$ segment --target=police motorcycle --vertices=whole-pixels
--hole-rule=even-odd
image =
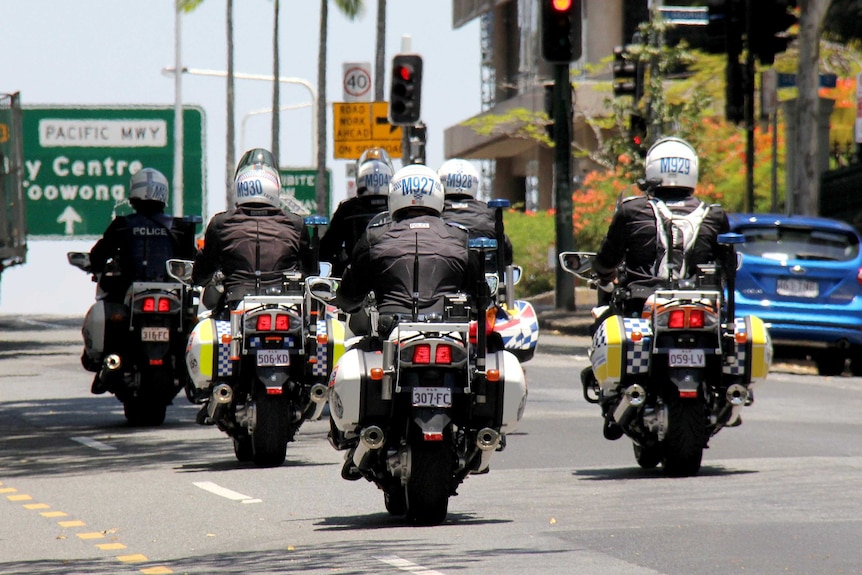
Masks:
[[[737,260],[734,245],[745,240],[740,234],[726,233],[719,236],[718,241],[725,252],[716,264],[702,265],[694,278],[674,280],[639,279],[628,282],[621,275],[619,284],[604,285],[591,273],[594,254],[585,252],[564,252],[559,254],[560,265],[568,272],[586,281],[593,289],[600,288],[607,301],[592,310],[597,322],[589,352],[591,367],[581,373],[584,399],[601,407],[604,420],[603,432],[606,439],[615,440],[625,434],[632,440],[636,462],[645,470],[660,465],[668,476],[689,476],[697,474],[710,438],[726,427],[740,426],[743,407],[753,404],[753,389],[766,379],[772,358],[771,340],[763,321],[754,316],[735,317],[734,288]],[[642,313],[636,317],[625,316],[626,303],[633,300],[645,301]]]
[[[322,262],[320,276],[306,276],[299,272],[284,272],[277,285],[257,285],[253,294],[244,297],[225,320],[211,310],[202,311],[197,324],[188,339],[185,358],[190,380],[186,393],[189,400],[202,406],[196,420],[200,425],[214,425],[232,438],[236,460],[262,466],[279,466],[285,461],[288,444],[305,421],[319,419],[323,412],[327,397],[326,378],[328,374],[326,338],[322,328],[324,303],[311,297],[320,282],[328,286],[331,281],[322,276],[328,275],[329,263]],[[171,276],[189,284],[194,263],[172,259]],[[313,248],[318,244],[318,227],[327,224],[327,217],[309,216],[303,221],[311,230]],[[219,298],[205,293],[201,301],[214,301]],[[204,289],[218,291],[219,285],[209,285]]]
[[[183,359],[186,339],[196,321],[195,290],[177,282],[132,282],[123,301],[110,301],[105,288],[113,282],[122,282],[117,261],[108,262],[105,272],[97,274],[91,272],[89,252],[67,252],[67,259],[70,264],[92,275],[92,280],[97,283],[96,300],[86,314],[82,329],[85,347],[81,362],[87,370],[97,373],[91,391],[95,394],[110,392],[123,404],[125,417],[130,424],[138,426],[157,426],[164,422],[167,407],[186,383],[187,376]],[[187,216],[174,225],[190,226],[192,238],[194,227],[202,219],[198,216]]]
[[[521,363],[527,362],[534,356],[539,337],[539,328],[538,317],[532,304],[525,300],[514,299],[514,286],[520,281],[524,270],[518,265],[497,266],[496,262],[504,262],[503,209],[509,207],[509,201],[504,199],[491,199],[487,205],[495,211],[496,246],[492,251],[493,256],[489,258],[489,267],[497,276],[498,290],[493,294],[493,302],[496,312],[488,321],[493,321],[493,328],[502,338],[505,349],[514,354]]]
[[[446,519],[449,499],[468,475],[488,473],[492,454],[506,447],[506,435],[517,428],[525,408],[527,388],[521,365],[489,328],[486,316],[496,313],[490,298],[497,287],[497,275],[488,273],[487,281],[480,284],[475,300],[463,293],[444,295],[444,313],[424,315],[418,313],[418,295],[414,296],[413,314],[390,321],[379,320],[373,298],[365,302],[371,322],[371,335],[345,342],[346,351],[339,359],[329,378],[330,442],[335,449],[347,451],[341,476],[347,480],[367,479],[383,491],[386,510],[393,515],[405,515],[410,522],[424,525],[439,524]],[[484,251],[495,246],[495,240],[482,238],[470,241],[471,248]],[[414,282],[418,281],[418,253],[414,258]]]

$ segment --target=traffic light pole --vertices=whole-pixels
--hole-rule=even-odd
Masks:
[[[755,64],[753,51],[749,45],[746,57],[744,86],[745,90],[744,111],[744,116],[746,131],[746,181],[745,210],[749,212],[755,212],[754,197],[754,128],[755,124],[754,101]],[[746,14],[746,38],[752,38],[754,24],[752,20],[753,11],[752,4],[755,0],[746,0],[745,4]]]
[[[554,104],[553,109],[555,154],[554,169],[554,184],[556,248],[557,252],[573,251],[575,247],[572,217],[573,213],[572,192],[572,144],[573,114],[572,88],[570,80],[568,63],[554,63]],[[561,266],[555,266],[555,305],[556,309],[575,310],[574,285],[574,276],[564,271]]]

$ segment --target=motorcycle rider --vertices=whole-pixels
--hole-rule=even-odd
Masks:
[[[462,159],[450,159],[439,168],[438,174],[445,191],[445,201],[442,217],[445,221],[458,223],[466,227],[469,231],[471,239],[482,237],[496,239],[495,216],[494,210],[488,207],[486,203],[477,198],[480,191],[480,183],[478,171],[469,161]],[[508,237],[504,235],[504,264],[509,266],[512,262],[512,246]]]
[[[681,138],[667,137],[659,140],[650,147],[645,158],[645,181],[640,181],[639,186],[646,194],[625,198],[618,205],[607,232],[593,261],[592,268],[602,283],[604,291],[611,291],[614,284],[620,281],[617,276],[619,266],[624,265],[626,282],[654,280],[657,285],[668,277],[666,268],[657,264],[664,262],[672,268],[669,273],[689,275],[696,272],[698,264],[714,262],[719,254],[718,235],[729,231],[728,217],[720,205],[707,205],[694,195],[699,175],[698,156],[693,147]],[[673,216],[697,216],[690,232],[694,234],[687,250],[683,248],[682,230],[674,229]],[[624,312],[627,316],[640,317],[645,299],[633,299],[626,302]],[[609,413],[605,413],[605,438],[616,439],[622,435],[622,429],[608,419]],[[598,387],[592,369],[588,367],[580,373],[584,385]],[[592,331],[604,320],[604,316],[597,319]]]
[[[235,175],[236,204],[234,209],[214,215],[206,229],[203,249],[195,257],[192,282],[197,285],[205,285],[218,270],[224,275],[224,295],[218,307],[224,312],[224,306],[234,307],[245,295],[253,294],[258,287],[281,285],[284,271],[299,271],[307,274],[317,272],[311,269],[313,260],[309,237],[300,216],[283,210],[280,206],[280,177],[275,160],[268,150],[257,148],[247,151],[239,161]]]
[[[593,270],[604,283],[616,282],[619,264],[624,264],[627,281],[655,278],[658,282],[667,279],[667,270],[656,265],[667,258],[676,275],[681,272],[689,276],[697,271],[696,265],[714,261],[719,252],[717,236],[730,230],[726,214],[720,205],[707,205],[694,195],[698,180],[698,155],[687,141],[674,137],[667,137],[659,140],[650,147],[645,158],[645,181],[638,182],[645,194],[623,199],[617,207],[605,237],[593,261]],[[693,214],[700,216],[699,226],[692,230],[695,235],[689,249],[681,250],[680,235],[671,230],[670,247],[666,249],[660,241],[668,227],[672,227],[671,216],[684,216]],[[631,302],[631,307],[625,310],[627,315],[639,315],[644,304],[642,300]]]
[[[126,338],[128,321],[127,291],[134,281],[173,281],[166,274],[166,260],[174,257],[191,258],[194,253],[194,225],[164,213],[168,195],[168,181],[162,173],[152,168],[144,168],[135,173],[130,180],[128,199],[135,213],[115,217],[89,253],[90,265],[89,271],[99,278],[99,293],[96,302],[87,313],[82,330],[85,346],[81,359],[84,369],[96,373],[91,389],[94,394],[103,394],[107,390],[98,375],[104,356],[122,348]],[[120,321],[107,321],[108,316],[124,319]]]
[[[437,174],[428,166],[415,164],[399,169],[390,182],[388,207],[391,218],[370,225],[356,244],[351,264],[347,268],[337,291],[336,301],[340,308],[349,313],[359,311],[368,292],[374,292],[380,316],[381,332],[386,324],[393,325],[398,318],[408,316],[413,312],[414,266],[418,259],[418,314],[443,313],[442,294],[459,292],[473,293],[481,275],[479,258],[468,250],[468,231],[459,225],[446,223],[440,216],[444,205],[444,189]]]
[[[332,276],[341,276],[349,263],[355,245],[370,221],[375,215],[387,211],[389,183],[394,172],[390,158],[383,148],[376,147],[365,150],[357,161],[356,177],[357,195],[340,203],[334,214],[326,232],[320,240],[320,260],[332,262],[333,267]]]

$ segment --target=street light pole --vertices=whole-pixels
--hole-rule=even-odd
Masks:
[[[272,113],[272,107],[253,110],[245,114],[241,123],[241,140],[240,145],[241,149],[245,150],[245,134],[247,121],[252,116]],[[279,111],[284,111],[304,108],[314,106],[313,102],[303,102],[303,103],[288,105],[283,105],[279,107]],[[312,140],[312,147],[314,143]]]
[[[307,89],[311,97],[312,117],[317,118],[317,92],[315,87],[307,80],[300,78],[282,76],[277,80],[281,83],[297,84],[302,86]],[[228,76],[226,71],[213,70],[190,68],[183,67],[182,71],[184,74],[224,78]],[[233,75],[235,79],[264,81],[269,82],[274,82],[274,75],[252,74],[235,72]],[[312,126],[312,157],[316,158],[319,144],[317,137],[316,129]],[[167,75],[175,74],[177,67],[166,67],[161,71]]]
[[[184,208],[183,203],[183,169],[184,157],[183,153],[184,139],[183,109],[182,96],[182,74],[175,74],[174,126],[174,165],[172,206],[173,216],[182,217]],[[181,44],[181,17],[180,0],[176,0],[175,5],[175,69],[182,69]]]

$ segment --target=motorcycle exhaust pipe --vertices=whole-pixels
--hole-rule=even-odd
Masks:
[[[642,406],[646,399],[645,390],[638,384],[633,384],[625,389],[623,396],[613,413],[614,419],[622,428],[634,414],[639,407]]]
[[[214,422],[219,411],[225,406],[231,403],[233,398],[233,390],[228,384],[220,383],[214,387],[211,398],[207,405],[207,416],[209,420]]]
[[[479,449],[483,451],[490,451],[494,450],[498,447],[500,440],[500,433],[492,428],[483,428],[477,433],[476,444]]]
[[[726,398],[731,411],[726,423],[723,425],[730,427],[739,425],[741,412],[749,396],[749,392],[747,388],[739,384],[733,384],[728,387],[726,394]]]
[[[122,362],[120,356],[113,354],[109,354],[104,361],[104,368],[108,371],[116,371],[122,367]]]
[[[743,406],[747,400],[749,394],[747,388],[739,384],[733,384],[728,387],[726,394],[726,398],[729,404],[733,406]]]
[[[309,420],[316,421],[321,417],[328,398],[328,386],[321,384],[314,384],[310,391],[310,398],[315,404],[315,410]]]
[[[353,463],[357,468],[361,468],[363,460],[369,451],[380,449],[385,444],[385,436],[381,428],[375,425],[373,425],[362,429],[359,435],[360,441],[353,454]]]

